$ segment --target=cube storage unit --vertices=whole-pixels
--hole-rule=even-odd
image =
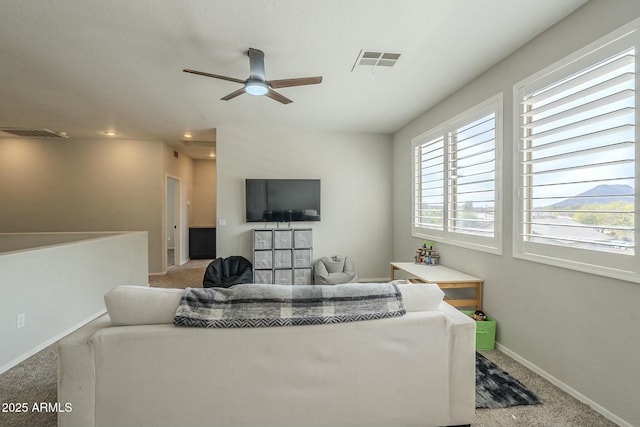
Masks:
[[[476,350],[493,350],[495,347],[496,321],[488,315],[486,321],[476,321]],[[474,313],[474,311],[467,311],[463,310],[463,313],[470,315]]]
[[[312,284],[311,268],[313,259],[312,252],[313,243],[312,228],[290,228],[286,229],[253,229],[254,283],[295,284]]]

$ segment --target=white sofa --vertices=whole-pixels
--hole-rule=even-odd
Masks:
[[[442,301],[442,292],[436,285],[399,285],[407,312],[402,317],[325,325],[235,329],[184,328],[173,326],[172,320],[183,290],[140,287],[117,287],[105,296],[108,313],[63,339],[58,345],[59,363],[58,402],[72,404],[72,411],[58,414],[58,427],[208,426],[218,427],[417,427],[471,424],[475,418],[475,321]]]

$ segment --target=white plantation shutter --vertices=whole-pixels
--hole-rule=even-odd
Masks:
[[[516,86],[514,92],[518,108],[517,127],[518,196],[516,250],[521,257],[601,274],[627,278],[638,273],[635,245],[637,216],[636,211],[636,160],[638,153],[636,138],[636,53],[632,35],[613,41],[551,71],[546,70]]]
[[[414,229],[428,229],[433,232],[442,231],[444,226],[444,164],[445,154],[444,138],[442,134],[432,133],[414,143]]]
[[[455,128],[449,133],[449,161],[448,166],[449,192],[448,209],[449,213],[448,224],[448,231],[489,237],[493,237],[495,232],[496,163],[495,124],[495,114],[493,112],[478,119]]]
[[[498,172],[501,159],[499,126],[502,109],[502,96],[498,95],[464,113],[433,130],[413,139],[413,235],[474,249],[497,253],[501,253],[501,243],[498,232],[501,215],[499,209],[500,184]]]

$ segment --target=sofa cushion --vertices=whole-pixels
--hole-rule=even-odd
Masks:
[[[432,284],[422,283],[414,284],[401,281],[395,281],[395,283],[402,294],[406,312],[428,311],[437,310],[444,298],[444,293],[437,284]]]
[[[174,317],[181,298],[184,293],[184,289],[161,288],[138,286],[119,286],[113,288],[105,294],[104,298],[108,313],[114,326],[165,324],[173,324]]]

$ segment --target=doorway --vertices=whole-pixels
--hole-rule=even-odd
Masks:
[[[167,268],[178,266],[180,258],[181,227],[179,226],[180,222],[180,181],[179,179],[168,176],[166,178],[166,234],[167,238],[166,243],[166,256]]]

